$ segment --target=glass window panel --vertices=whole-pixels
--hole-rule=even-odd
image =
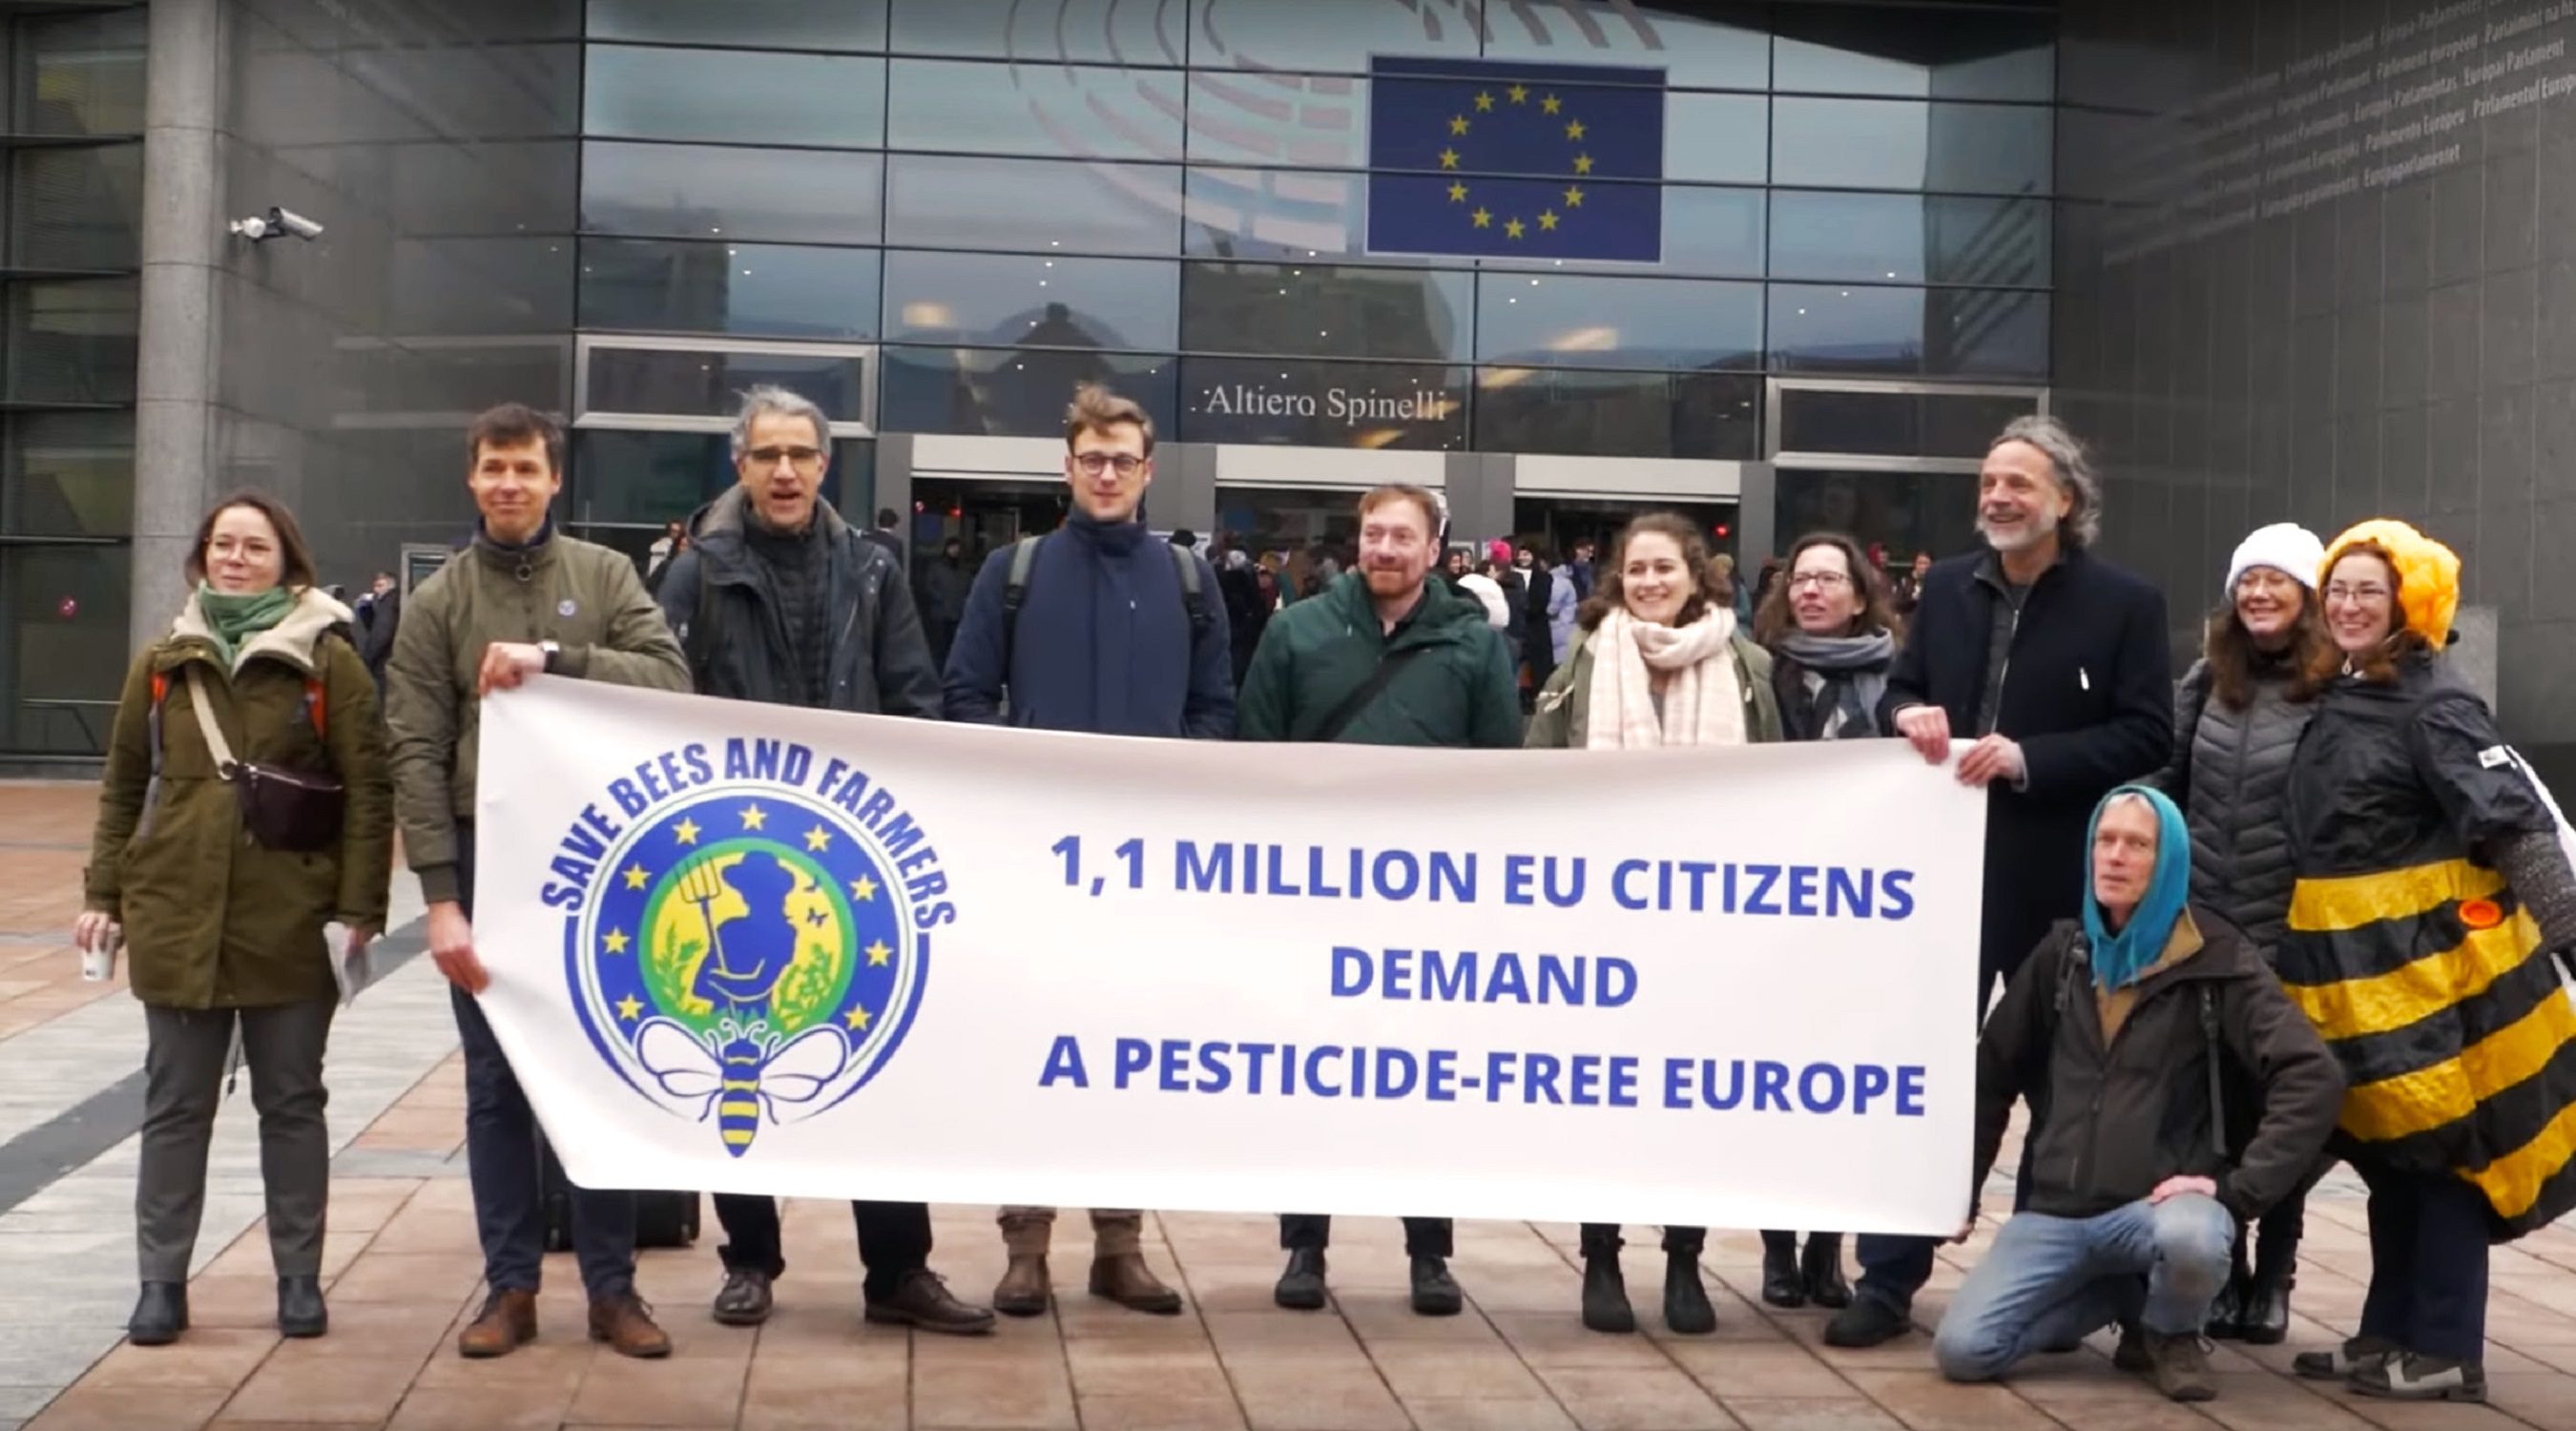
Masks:
[[[1300,264],[1272,265],[1202,262],[1189,265],[1182,278],[1182,348],[1227,353],[1364,357],[1378,359],[1446,360],[1466,355],[1473,276],[1463,272]]]
[[[584,145],[581,216],[584,230],[611,234],[831,243],[871,243],[880,236],[881,155],[601,142]]]
[[[836,340],[862,340],[875,338],[879,297],[879,253],[861,249],[644,240],[584,239],[581,244],[580,323],[582,327],[672,332],[710,332]]]
[[[747,143],[787,141],[816,146],[876,147],[882,142],[885,114],[886,62],[880,58],[594,44],[587,48],[583,130],[589,136]]]
[[[1467,436],[1467,369],[1424,364],[1335,362],[1309,359],[1188,357],[1182,360],[1180,438],[1191,441],[1417,450],[1464,450]]]
[[[1766,192],[1759,190],[1668,186],[1665,191],[1665,268],[1678,272],[1756,276],[1764,271]]]
[[[1666,95],[1666,147],[1665,176],[1668,180],[1747,184],[1762,184],[1769,176],[1769,100],[1761,95],[1673,93]]]
[[[886,0],[832,0],[827,5],[810,0],[588,0],[587,33],[594,39],[733,45],[771,49],[822,49],[881,50],[886,38]]]
[[[2044,286],[2050,281],[2051,205],[2043,200],[1783,190],[1772,195],[1770,273],[1785,278]]]
[[[22,267],[120,268],[138,265],[143,172],[140,142],[113,146],[20,150],[11,163],[9,262]]]
[[[0,373],[6,373],[5,397],[12,401],[35,403],[129,403],[134,401],[138,334],[137,281],[122,279],[16,283],[8,288],[5,355],[0,355]]]
[[[962,158],[901,154],[889,156],[887,242],[917,247],[1127,253],[1167,256],[1178,252],[1182,173],[1177,167],[1029,159]]]
[[[1031,65],[1069,62],[1157,64],[1181,64],[1181,15],[1178,5],[1119,4],[1116,0],[1055,0],[1041,5],[1015,0],[894,0],[891,31],[893,51],[909,54],[964,55],[1010,58]]]
[[[590,349],[583,412],[732,417],[738,409],[741,393],[757,385],[777,385],[811,399],[836,421],[863,421],[867,374],[865,357],[825,354],[630,349],[601,345]]]
[[[1366,78],[1345,74],[1192,72],[1187,83],[1189,156],[1200,161],[1326,168],[1366,168],[1368,161],[1369,83]]]
[[[13,127],[17,132],[44,135],[138,134],[144,129],[147,11],[134,7],[93,15],[34,16],[16,22],[16,51],[11,64]]]
[[[1176,361],[1168,356],[1060,350],[987,350],[887,345],[882,351],[885,373],[879,428],[885,431],[1062,437],[1065,408],[1077,387],[1087,383],[1101,384],[1145,407],[1166,441],[1176,429]]]
[[[1346,172],[1316,172],[1224,167],[1192,167],[1185,175],[1184,253],[1225,258],[1333,258],[1364,255],[1365,175]]]
[[[0,609],[11,614],[0,626],[0,748],[15,752],[102,756],[114,714],[112,704],[65,705],[60,702],[116,702],[122,687],[127,657],[131,549],[119,546],[0,548]]]
[[[886,334],[896,340],[947,342],[975,346],[1169,351],[1177,341],[1180,276],[1177,262],[895,250],[886,253]]]
[[[570,326],[574,310],[575,244],[563,236],[396,238],[389,247],[384,302],[385,331],[395,335],[559,333]]]
[[[1660,66],[1666,69],[1671,86],[1762,90],[1771,72],[1769,29],[1763,6],[1711,0],[1682,0],[1678,3],[1632,3],[1628,0],[1556,0],[1549,4],[1486,2],[1487,53],[1497,57]]]
[[[1728,367],[1758,370],[1762,362],[1763,295],[1760,284],[1677,279],[1487,273],[1480,276],[1476,351],[1479,361],[1533,365],[1689,369]]]
[[[1780,97],[1772,100],[1773,179],[1776,183],[1835,188],[1922,189],[1978,193],[2047,193],[2051,187],[2051,109],[2044,107]]]
[[[130,411],[19,414],[8,421],[5,484],[0,500],[7,532],[23,535],[121,535],[131,532],[133,481],[133,415]]]
[[[585,539],[603,542],[639,558],[645,555],[667,521],[682,520],[738,482],[727,433],[626,432],[612,429],[577,429],[571,435],[564,506],[567,524]],[[834,440],[822,490],[823,500],[839,504],[854,489],[872,492],[873,443],[865,439]]]
[[[1879,547],[1892,567],[1907,566],[1918,552],[1940,559],[1975,549],[1976,476],[1963,473],[1828,472],[1784,469],[1775,478],[1775,531],[1783,547],[1807,531],[1828,530],[1850,534],[1866,548]]]
[[[2047,296],[2029,291],[1772,285],[1768,334],[1774,367],[1786,371],[2045,379],[2048,368]]]
[[[2007,423],[2034,410],[2033,397],[1946,393],[1907,393],[1786,388],[1781,392],[1778,446],[1782,451],[1927,457],[1984,457],[1992,439]]]
[[[1382,3],[1337,8],[1328,23],[1320,23],[1312,5],[1282,4],[1277,0],[1188,0],[1188,63],[1195,68],[1228,68],[1256,72],[1266,84],[1267,72],[1307,70],[1364,74],[1372,58],[1403,55],[1472,58],[1480,52],[1475,19],[1454,4],[1435,3],[1412,6]]]
[[[899,59],[892,61],[887,119],[890,148],[1173,160],[1182,158],[1182,78],[1176,73],[1136,69]]]
[[[1479,450],[1609,456],[1750,460],[1757,459],[1762,378],[1712,373],[1634,373],[1555,368],[1487,367],[1477,373],[1475,445]]]
[[[1991,100],[2048,101],[2054,90],[2053,16],[2042,14],[1957,9],[1913,10],[1877,5],[1783,6],[1777,14],[1773,86],[1782,91]]]

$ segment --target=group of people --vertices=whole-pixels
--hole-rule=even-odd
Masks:
[[[2338,1157],[2367,1181],[2374,1273],[2357,1336],[2298,1357],[2297,1371],[2390,1398],[2481,1398],[2486,1249],[2576,1206],[2576,1175],[2550,1129],[2576,1099],[2576,1022],[2548,953],[2576,946],[2576,891],[2553,808],[2443,656],[2459,592],[2457,558],[2400,522],[2364,522],[2329,544],[2286,524],[2252,533],[2234,556],[2197,665],[2172,681],[2162,595],[2092,553],[2102,508],[2088,453],[2058,421],[2026,417],[1995,439],[1978,480],[1979,551],[1922,569],[1905,619],[1869,553],[1841,533],[1802,535],[1748,620],[1699,526],[1672,513],[1638,517],[1583,575],[1525,717],[1511,650],[1473,573],[1434,581],[1449,535],[1436,494],[1388,485],[1360,498],[1355,567],[1270,615],[1240,660],[1218,570],[1138,520],[1154,471],[1154,426],[1136,403],[1086,387],[1067,411],[1065,524],[990,553],[962,592],[938,655],[894,548],[818,500],[830,455],[826,414],[790,391],[747,393],[731,438],[738,483],[692,516],[648,584],[627,559],[554,530],[564,436],[549,418],[514,404],[478,416],[467,435],[474,543],[411,594],[385,664],[382,702],[288,510],[249,492],[210,511],[187,560],[195,588],[168,635],[137,658],[121,700],[76,939],[86,950],[123,939],[150,1031],[133,1340],[179,1336],[222,1064],[238,1037],[259,1111],[281,1331],[326,1330],[319,1271],[328,1169],[321,1063],[334,1003],[330,964],[382,930],[395,828],[426,898],[429,952],[449,981],[467,1069],[467,1146],[488,1297],[458,1340],[463,1356],[502,1356],[534,1336],[543,1224],[536,1120],[475,996],[489,983],[474,943],[476,732],[481,699],[541,673],[793,706],[1150,738],[1576,750],[1897,737],[1987,799],[1973,1211],[2017,1100],[2032,1107],[2014,1212],[1940,1320],[1934,1353],[1945,1374],[1974,1381],[2118,1324],[2119,1362],[2181,1400],[2214,1395],[2202,1337],[2284,1338],[2304,1191]],[[921,1203],[855,1202],[866,1320],[964,1334],[1049,1307],[1053,1208],[1001,1208],[1007,1266],[986,1308],[960,1300],[930,1268],[931,1222]],[[1764,1232],[1763,1300],[1831,1309],[1829,1344],[1869,1347],[1905,1332],[1936,1242],[1860,1231],[1854,1285],[1835,1230]],[[667,1355],[671,1341],[634,1290],[634,1193],[574,1189],[570,1220],[593,1336],[634,1357]],[[774,1202],[725,1194],[719,1323],[763,1322],[786,1266]],[[1089,1293],[1149,1314],[1182,1308],[1143,1257],[1141,1211],[1094,1208]],[[1635,1329],[1615,1224],[1583,1227],[1582,1321],[1606,1333]],[[1699,1228],[1665,1227],[1664,1323],[1682,1334],[1713,1329]],[[1329,1217],[1282,1215],[1280,1307],[1325,1305]],[[1459,1312],[1448,1219],[1404,1219],[1413,1309]]]

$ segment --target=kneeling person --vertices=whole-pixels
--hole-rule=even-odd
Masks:
[[[2094,812],[2090,882],[2080,923],[2059,923],[2013,977],[1979,1040],[1975,1188],[1992,1169],[2015,1098],[2028,1097],[2035,1111],[2025,1210],[2014,1214],[1950,1303],[1935,1340],[1941,1372],[1957,1382],[1995,1379],[2034,1351],[2067,1347],[2116,1320],[2124,1327],[2116,1364],[2150,1374],[2165,1396],[2191,1402],[2216,1395],[2200,1336],[2210,1305],[2227,1280],[2234,1230],[2295,1189],[2324,1146],[2341,1108],[2344,1078],[2305,1016],[2291,1003],[2251,942],[2211,911],[2187,906],[2190,852],[2184,822],[2170,800],[2141,786],[2115,789]]]

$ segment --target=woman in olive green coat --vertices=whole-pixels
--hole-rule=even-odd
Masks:
[[[205,517],[186,567],[196,586],[168,635],[134,662],[117,713],[75,943],[90,952],[121,937],[132,991],[146,1005],[147,1085],[136,1213],[142,1291],[128,1333],[140,1345],[171,1342],[187,1325],[185,1285],[203,1206],[208,1146],[236,1029],[259,1117],[269,1234],[279,1287],[279,1329],[288,1336],[320,1336],[328,1324],[319,1284],[330,1154],[321,1065],[337,992],[332,960],[356,957],[386,920],[392,833],[387,756],[371,676],[344,634],[350,612],[323,592],[293,515],[265,494],[229,497]],[[244,765],[279,767],[343,785],[336,838],[324,818],[291,832],[265,827],[278,849],[251,833],[223,752]],[[325,924],[349,928],[343,948],[326,948]]]
[[[1771,743],[1783,737],[1769,654],[1738,630],[1726,585],[1695,525],[1673,513],[1640,516],[1623,532],[1595,593],[1578,612],[1575,643],[1539,695],[1525,742],[1529,748],[1590,749]],[[1615,1224],[1584,1224],[1583,1325],[1601,1332],[1632,1332],[1636,1326],[1619,1261],[1622,1237]],[[1696,1334],[1714,1330],[1715,1315],[1698,1268],[1706,1229],[1668,1225],[1662,1244],[1668,1259],[1662,1312],[1671,1331]]]

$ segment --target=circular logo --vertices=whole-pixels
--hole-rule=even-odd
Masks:
[[[603,861],[597,897],[576,925],[568,966],[574,1001],[595,1046],[632,1088],[673,1113],[713,1124],[729,1154],[744,1156],[768,1124],[798,1121],[835,1105],[867,1082],[899,1046],[921,998],[928,947],[874,837],[843,812],[789,790],[767,786],[678,800],[630,828]]]

